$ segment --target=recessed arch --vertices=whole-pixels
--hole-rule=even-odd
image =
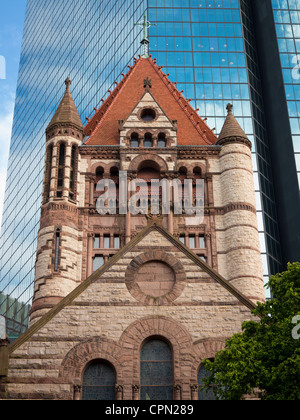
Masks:
[[[152,162],[152,165],[160,169],[161,172],[165,172],[168,171],[168,166],[166,162],[163,158],[159,156],[154,154],[146,153],[146,154],[138,156],[131,161],[129,168],[130,171],[134,171],[136,172],[142,167],[144,163],[142,162],[147,162],[147,166],[149,162]]]

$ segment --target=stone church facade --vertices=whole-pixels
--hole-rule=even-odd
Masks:
[[[0,399],[111,399],[124,400],[157,399],[193,400],[209,398],[198,392],[203,376],[202,360],[211,359],[225,346],[225,340],[241,330],[242,322],[253,318],[251,311],[257,303],[265,300],[256,213],[250,142],[234,117],[232,107],[228,105],[228,115],[218,139],[153,59],[140,57],[107,98],[83,127],[71,94],[70,79],[66,79],[66,92],[46,131],[46,153],[42,208],[37,250],[34,294],[30,329],[11,344],[3,340],[0,346]],[[203,188],[203,216],[198,220],[195,216],[175,211],[176,190],[171,188],[169,212],[165,215],[160,202],[161,194],[156,197],[157,213],[149,209],[149,190],[139,200],[140,212],[133,214],[127,209],[120,173],[127,173],[126,186],[142,179],[150,189],[150,180],[177,182],[182,186],[187,179],[194,205],[197,198],[196,183],[201,179]],[[115,214],[99,214],[97,204],[102,197],[97,184],[103,179],[114,183],[117,198],[107,195],[102,204],[113,203]],[[185,195],[178,199],[184,207]]]

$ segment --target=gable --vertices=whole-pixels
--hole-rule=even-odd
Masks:
[[[153,134],[158,134],[161,132],[168,135],[171,145],[176,145],[177,139],[177,121],[170,121],[170,120],[148,89],[146,89],[142,97],[125,121],[119,121],[120,141],[121,145],[126,146],[127,140],[133,132],[143,136],[147,131]],[[143,110],[150,110],[154,116],[154,120],[148,122],[142,119]]]
[[[249,313],[255,308],[254,304],[176,239],[167,232],[163,227],[151,224],[141,232],[128,244],[115,255],[102,267],[81,284],[13,343],[8,348],[10,354],[37,333],[47,335],[49,331],[55,336],[60,335],[61,323],[65,323],[68,318],[72,317],[72,324],[76,324],[84,337],[85,322],[98,323],[99,333],[112,325],[101,325],[101,315],[109,313],[111,317],[111,322],[115,323],[116,306],[124,318],[142,316],[153,313],[154,308],[164,315],[172,313],[176,317],[176,307],[181,306],[187,311],[187,306],[192,312],[194,306],[211,308],[210,317],[215,316],[215,307],[226,307],[232,314],[231,306],[239,307],[240,311]],[[138,275],[140,268],[152,261],[157,261],[169,267],[168,278],[165,285],[167,293],[159,296],[153,296],[142,288]],[[158,271],[156,280],[163,277]],[[74,308],[80,308],[80,316]],[[126,321],[120,320],[120,327],[121,332],[121,324]],[[174,271],[173,278],[169,275]],[[94,308],[93,312],[88,308]]]
[[[216,136],[190,105],[189,103],[177,89],[175,85],[168,78],[151,58],[140,58],[113,91],[96,112],[92,119],[87,122],[85,129],[85,133],[88,138],[85,145],[119,145],[120,141],[119,132],[119,120],[126,120],[131,111],[133,106],[138,103],[145,90],[145,86],[144,82],[147,77],[151,82],[150,92],[171,121],[177,121],[178,131],[178,145],[208,145],[215,144],[217,140]]]

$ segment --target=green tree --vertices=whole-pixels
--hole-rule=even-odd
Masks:
[[[243,323],[242,333],[237,334],[227,341],[225,349],[217,354],[214,362],[206,361],[205,366],[209,374],[205,381],[205,389],[211,384],[215,385],[214,389],[218,399],[229,400],[240,400],[244,394],[258,393],[263,400],[300,400],[300,263],[288,264],[288,271],[271,277],[268,286],[272,291],[274,298],[263,304],[259,303],[253,314],[258,317],[258,321],[248,321]]]

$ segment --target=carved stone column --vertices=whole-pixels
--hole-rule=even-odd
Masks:
[[[140,398],[140,386],[138,385],[133,385],[132,388],[132,398],[134,401],[138,401]]]
[[[199,387],[198,384],[195,384],[191,385],[191,400],[194,401],[198,400],[198,391]]]
[[[176,384],[175,386],[174,384],[174,400],[178,400],[177,401],[181,400],[182,389],[181,385]]]
[[[123,386],[121,385],[117,385],[115,386],[116,394],[116,400],[120,401],[123,400]]]
[[[82,389],[81,385],[74,385],[74,401],[80,401],[81,399],[81,393]]]

